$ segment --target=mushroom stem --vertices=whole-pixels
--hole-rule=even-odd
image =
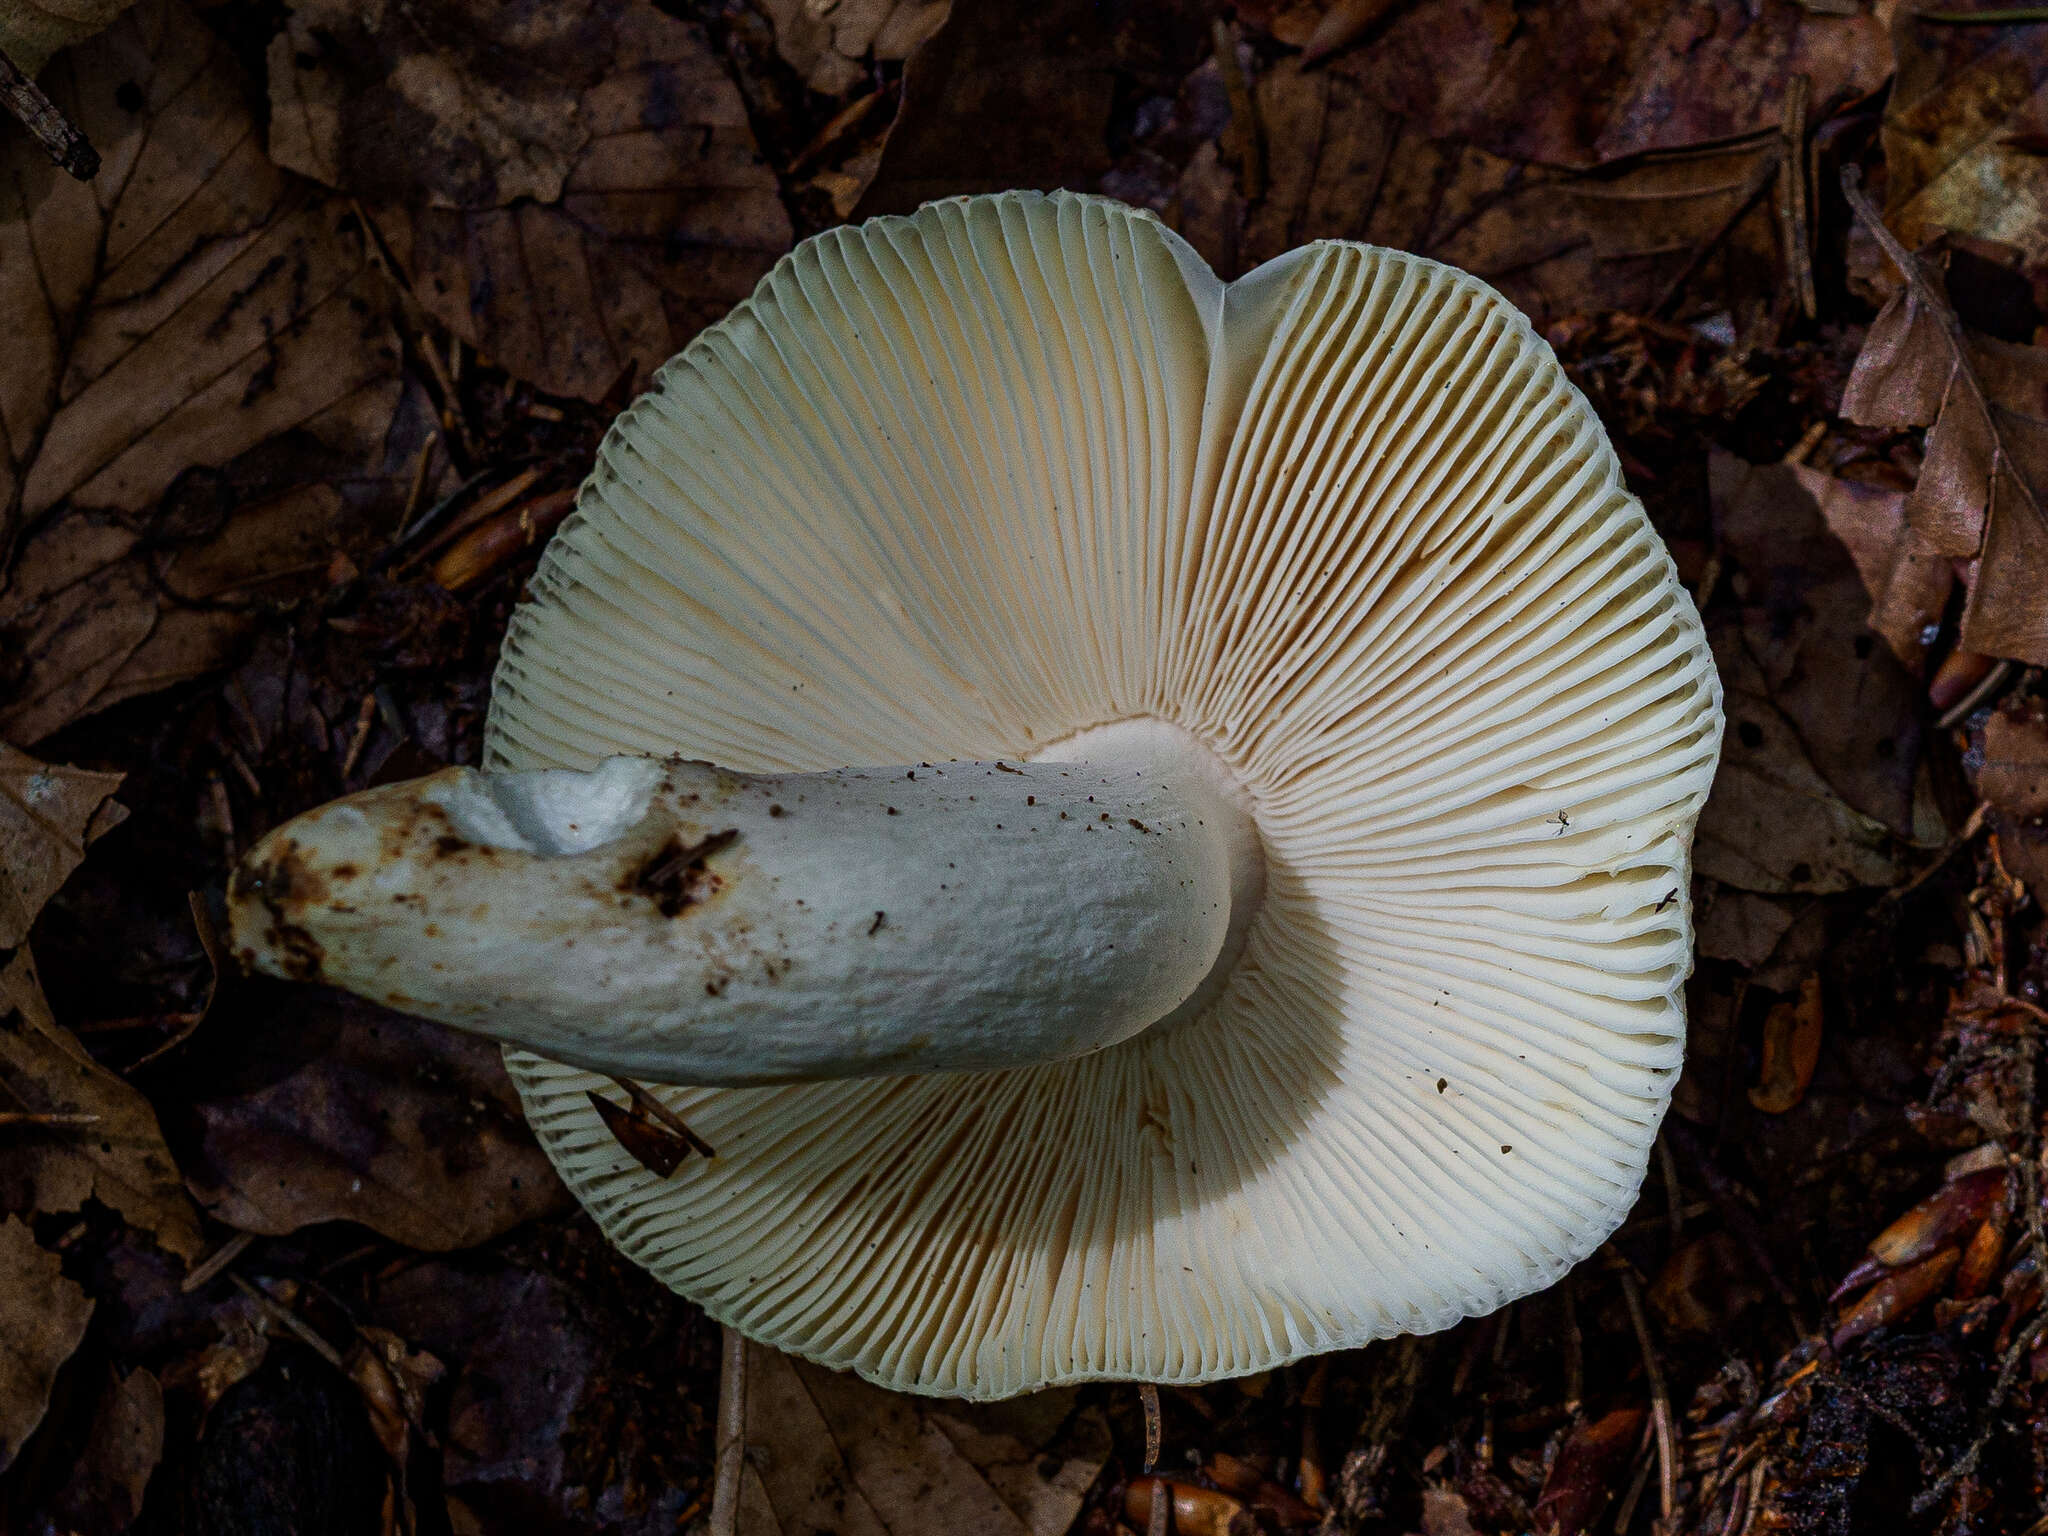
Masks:
[[[1239,868],[1257,843],[1221,772],[1202,772],[1173,728],[1143,721],[1087,733],[1088,760],[933,764],[754,776],[699,763],[616,757],[589,771],[488,774],[457,768],[335,801],[277,829],[251,850],[229,887],[235,949],[247,968],[318,981],[599,1072],[672,1083],[741,1084],[1025,1065],[1062,1060],[1115,1044],[1209,996],[1236,950],[1248,885]]]

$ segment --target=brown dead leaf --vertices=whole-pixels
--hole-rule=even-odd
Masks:
[[[1675,1332],[1700,1336],[1722,1333],[1744,1313],[1769,1297],[1751,1260],[1736,1238],[1724,1230],[1689,1241],[1675,1252],[1650,1287],[1647,1298],[1665,1326]]]
[[[27,76],[34,79],[57,52],[88,39],[103,30],[125,11],[135,0],[0,0],[0,50]]]
[[[827,1529],[849,1536],[947,1536],[967,1530],[993,1536],[1064,1536],[1109,1452],[1109,1430],[1098,1409],[1077,1410],[1075,1389],[1057,1389],[995,1404],[968,1404],[893,1393],[751,1342],[747,1347],[747,1458],[742,1477],[739,1536],[796,1536]]]
[[[165,1448],[164,1393],[156,1375],[139,1366],[123,1377],[110,1376],[102,1391],[79,1458],[64,1487],[50,1502],[46,1511],[58,1531],[118,1533],[127,1529],[140,1515],[145,1494]]]
[[[51,1017],[28,947],[22,946],[0,973],[0,1097],[21,1109],[41,1114],[93,1116],[89,1125],[11,1132],[7,1157],[0,1161],[0,1209],[27,1212],[77,1211],[87,1198],[95,1198],[134,1226],[151,1233],[161,1247],[191,1262],[204,1250],[196,1216],[149,1102],[126,1081],[94,1062],[72,1034]]]
[[[2048,348],[2017,345],[1966,332],[1957,319],[1930,251],[1912,255],[1878,220],[1869,200],[1851,183],[1847,192],[1865,226],[1908,280],[1875,322],[1843,396],[1842,415],[1865,425],[1899,427],[1933,424],[1927,436],[1925,465],[1905,509],[1906,522],[1933,550],[1959,559],[1978,558],[1961,623],[1961,646],[1968,651],[2044,664],[2048,658],[2048,487]]]
[[[1870,600],[1869,628],[1880,636],[1915,678],[1925,675],[1927,649],[1937,632],[1955,578],[1949,559],[1907,520],[1905,493],[1865,482],[1836,478],[1803,465],[1796,466],[1799,482],[1814,499],[1827,526],[1848,551]]]
[[[456,336],[547,391],[598,401],[629,365],[647,372],[746,294],[793,237],[773,173],[760,161],[741,100],[699,27],[662,13],[650,0],[590,0],[523,11],[444,0],[363,6],[351,0],[302,0],[271,47],[272,155],[280,163],[358,197],[369,209],[423,306]]]
[[[76,1283],[63,1276],[58,1256],[39,1247],[27,1224],[11,1216],[0,1222],[0,1470],[9,1465],[44,1415],[56,1374],[81,1341],[95,1305]]]
[[[1456,1489],[1441,1485],[1429,1485],[1424,1488],[1422,1498],[1422,1536],[1482,1536],[1473,1522],[1466,1498]]]
[[[1777,161],[1776,141],[1768,138],[1622,157],[1589,174],[1504,155],[1480,145],[1433,137],[1341,69],[1303,69],[1294,59],[1281,59],[1255,83],[1259,112],[1273,150],[1268,193],[1250,209],[1234,272],[1317,238],[1357,239],[1432,255],[1480,275],[1537,318],[1604,311],[1653,312],[1683,274],[1688,303],[1716,301],[1774,286],[1779,260],[1767,194]]]
[[[1109,8],[1084,0],[1049,0],[1024,8],[961,4],[904,66],[902,102],[872,181],[853,213],[856,218],[911,211],[934,198],[1012,188],[1093,188],[1112,164],[1107,137],[1111,108],[1121,86],[1168,90],[1209,51],[1209,0],[1135,0]]]
[[[1578,1425],[1565,1441],[1547,1475],[1535,1509],[1537,1529],[1546,1536],[1581,1536],[1607,1507],[1614,1484],[1626,1467],[1626,1460],[1640,1438],[1646,1416],[1642,1407],[1624,1407]]]
[[[84,858],[87,844],[123,820],[128,812],[110,798],[125,776],[44,763],[0,741],[0,951],[10,950],[25,941],[38,912]]]
[[[1921,22],[1914,13],[1927,7],[1900,3],[1893,12],[1892,38],[1898,72],[1885,114],[1882,141],[1887,170],[1885,220],[1909,247],[1918,248],[1944,232],[1998,241],[2019,248],[2029,269],[2048,265],[2048,159],[2028,147],[2029,136],[2048,131],[2048,24],[1963,26]]]
[[[216,1218],[244,1231],[275,1235],[330,1220],[353,1220],[408,1246],[434,1251],[471,1246],[562,1206],[567,1197],[526,1127],[496,1047],[481,1038],[376,1008],[343,994],[322,992],[293,997],[291,1027],[298,1042],[322,1044],[317,1053],[247,1086],[206,1094],[194,1107],[195,1143],[184,1160],[191,1189]],[[251,1006],[238,1022],[251,1036],[245,1054],[254,1056],[257,1033],[277,1028],[275,1013]]]
[[[1984,730],[1984,760],[1978,772],[1979,793],[1997,809],[2020,819],[2048,817],[2048,703],[2037,697],[2023,700],[2015,699],[1990,717]]]
[[[2036,697],[2010,700],[1988,719],[1983,734],[1983,761],[1977,779],[1979,792],[1992,807],[2001,860],[2007,872],[2031,886],[2038,897],[2048,894],[2048,702]]]
[[[1919,691],[1905,665],[1870,632],[1871,602],[1853,554],[1835,534],[1823,507],[1832,502],[1838,515],[1866,500],[1861,489],[1796,464],[1751,465],[1718,449],[1709,459],[1709,483],[1717,540],[1734,573],[1730,585],[1739,597],[1740,640],[1782,717],[1793,728],[1806,756],[1845,802],[1904,836],[1912,832],[1914,787],[1920,756]],[[1936,567],[1944,582],[1932,610],[1937,621],[1946,591],[1946,564]]]
[[[1696,833],[1696,867],[1702,875],[1742,889],[1772,894],[1822,893],[1893,884],[1900,875],[1895,836],[1885,824],[1848,805],[1817,770],[1792,725],[1773,702],[1767,680],[1734,622],[1712,624],[1709,635],[1724,684],[1727,719],[1720,768]]]
[[[1413,120],[1426,138],[1462,139],[1499,156],[1557,166],[1591,166],[1648,150],[1673,149],[1776,127],[1787,82],[1798,72],[1810,76],[1816,103],[1874,91],[1889,74],[1889,52],[1880,27],[1872,17],[1819,15],[1790,0],[1720,0],[1678,9],[1599,0],[1526,7],[1503,0],[1424,0],[1397,13],[1367,46],[1338,55],[1328,67],[1357,79],[1383,105]]]
[[[844,95],[869,77],[869,63],[904,61],[945,22],[951,0],[800,0],[763,0],[762,7],[773,28],[778,53],[811,89],[832,96]]]
[[[84,713],[218,665],[247,625],[246,607],[311,574],[297,506],[277,507],[288,490],[331,479],[354,511],[369,467],[382,461],[401,393],[397,344],[385,317],[390,293],[347,206],[278,171],[260,152],[240,70],[218,39],[172,0],[148,0],[104,33],[53,61],[45,83],[99,146],[107,165],[89,186],[55,172],[21,134],[0,147],[0,309],[11,317],[9,365],[0,376],[0,621],[8,685],[0,730],[31,743]]]
[[[1771,1008],[1764,1025],[1760,1081],[1747,1091],[1752,1106],[1767,1113],[1782,1114],[1796,1107],[1803,1098],[1817,1064],[1823,1035],[1822,995],[1819,976],[1809,976],[1801,981],[1796,999],[1781,1000]]]

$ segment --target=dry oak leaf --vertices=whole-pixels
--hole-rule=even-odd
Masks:
[[[748,292],[793,239],[774,174],[759,157],[741,100],[700,28],[664,14],[649,0],[581,0],[545,7],[501,7],[451,0],[362,5],[355,0],[300,0],[270,51],[272,158],[359,198],[366,205],[422,305],[456,336],[544,391],[599,400],[629,366],[649,371]]]
[[[122,1078],[96,1063],[50,1013],[28,947],[22,946],[0,973],[0,1099],[11,1109],[55,1116],[92,1116],[90,1123],[9,1130],[6,1157],[0,1160],[0,1209],[46,1212],[77,1211],[89,1197],[115,1211],[132,1226],[150,1232],[161,1247],[191,1263],[205,1250],[197,1217],[149,1102]]]
[[[952,0],[762,0],[761,6],[773,30],[779,55],[816,91],[833,96],[844,95],[869,77],[868,63],[905,60],[944,23]]]
[[[568,1197],[526,1126],[496,1046],[481,1038],[387,1011],[339,993],[319,991],[293,997],[290,1027],[297,1041],[325,1041],[316,1055],[268,1081],[204,1098],[191,1107],[197,1138],[184,1157],[189,1186],[213,1216],[243,1231],[280,1236],[323,1221],[352,1220],[410,1247],[439,1252],[486,1242],[526,1220],[562,1209]],[[249,1020],[259,1030],[278,1027],[274,1015]]]
[[[1913,274],[1873,323],[1844,393],[1840,413],[1849,420],[1890,429],[1929,425],[1921,474],[1905,506],[1906,525],[1935,553],[1978,562],[1961,619],[1961,645],[1966,650],[2048,665],[2048,428],[2048,348],[2017,345],[1964,331],[1948,302],[1939,271],[1923,254],[1910,256],[1887,231],[1872,229],[1902,269],[1910,264]]]
[[[1893,13],[1892,36],[1898,71],[1885,113],[1881,139],[1887,170],[1885,220],[1908,246],[1916,248],[1946,232],[2002,242],[2022,251],[2025,265],[2037,272],[2048,266],[2048,160],[2038,148],[2048,128],[2048,24],[1961,26],[1920,21],[1917,10],[1944,8],[1900,3]]]
[[[1891,71],[1883,30],[1872,17],[1820,15],[1790,0],[1712,0],[1684,7],[1643,6],[1628,0],[1575,0],[1533,7],[1506,0],[1424,0],[1393,15],[1369,46],[1336,56],[1328,67],[1357,79],[1382,104],[1412,119],[1428,138],[1461,139],[1501,156],[1559,166],[1589,166],[1649,150],[1670,150],[1778,126],[1785,86],[1796,73],[1810,76],[1815,103],[1875,90]]]
[[[0,0],[0,51],[29,77],[36,77],[56,52],[92,37],[113,22],[135,0]]]
[[[850,1536],[951,1536],[967,1530],[986,1536],[1064,1536],[1109,1453],[1109,1430],[1098,1409],[1075,1410],[1075,1389],[1055,1389],[1000,1403],[972,1404],[897,1394],[751,1342],[746,1346],[747,1448],[739,1505],[738,1536],[803,1536],[824,1529]]]
[[[104,33],[53,62],[45,86],[101,150],[103,169],[89,185],[66,178],[24,134],[0,142],[0,310],[10,321],[8,366],[0,376],[0,552],[60,502],[133,514],[144,511],[193,465],[218,465],[370,388],[395,389],[396,341],[381,317],[384,287],[345,208],[270,166],[256,138],[243,75],[217,38],[173,0],[149,0]]]
[[[2048,896],[2048,700],[2036,697],[2008,700],[1986,723],[1983,734],[1983,760],[1977,774],[1978,791],[1992,807],[2002,863],[2009,873],[2033,887],[2038,896]]]
[[[246,629],[244,606],[326,556],[306,547],[312,508],[276,504],[298,487],[362,515],[366,469],[403,448],[390,439],[402,390],[388,283],[371,261],[360,222],[345,204],[274,168],[257,144],[246,79],[213,34],[170,0],[148,0],[101,35],[52,62],[46,84],[100,145],[106,164],[89,186],[56,172],[22,134],[0,141],[0,311],[10,318],[8,367],[0,372],[0,626],[8,671],[0,731],[32,743],[85,713],[219,666]]]
[[[0,1222],[0,1470],[10,1465],[44,1415],[56,1374],[81,1341],[95,1305],[76,1283],[62,1275],[59,1257],[38,1246],[29,1225],[11,1216]]]
[[[1699,874],[1738,888],[1767,894],[1832,893],[1864,886],[1889,886],[1901,876],[1897,839],[1889,827],[1845,803],[1816,768],[1793,727],[1773,701],[1767,678],[1746,647],[1740,624],[1723,619],[1710,625],[1710,638],[1724,686],[1727,722],[1720,767],[1696,831],[1695,864]]]
[[[139,1367],[118,1378],[110,1368],[79,1457],[64,1487],[51,1499],[45,1510],[56,1531],[81,1532],[125,1532],[139,1516],[150,1481],[162,1456],[164,1441],[164,1393],[159,1380],[151,1371]]]
[[[84,858],[87,845],[126,817],[126,809],[110,798],[125,775],[44,763],[0,740],[0,952],[13,949],[25,940],[38,912]]]
[[[1709,458],[1709,485],[1717,544],[1740,572],[1738,613],[1743,646],[1759,667],[1774,704],[1795,730],[1806,754],[1843,801],[1902,835],[1912,833],[1915,783],[1921,752],[1920,691],[1907,667],[1870,632],[1871,604],[1856,562],[1827,517],[1827,503],[1856,504],[1860,490],[1803,465],[1751,464],[1717,449]],[[1915,613],[1914,639],[1929,620],[1938,622],[1950,582],[1946,560],[1936,560],[1930,573],[1940,581]]]

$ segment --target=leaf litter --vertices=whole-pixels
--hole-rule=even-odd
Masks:
[[[750,1346],[737,1529],[1125,1531],[1836,1533],[2029,1529],[2048,1452],[2038,1049],[2048,965],[2040,902],[2048,871],[2048,577],[2035,524],[2048,434],[2038,23],[1973,25],[1790,0],[1662,13],[1583,0],[1535,11],[1480,1],[1050,4],[1025,17],[922,0],[595,0],[539,13],[458,4],[183,8],[148,0],[43,68],[40,82],[105,160],[92,183],[68,179],[21,133],[0,142],[0,286],[28,324],[0,395],[7,458],[0,482],[0,1088],[2,1507],[57,1529],[217,1530],[281,1509],[304,1531],[703,1530],[711,1519],[722,1340],[704,1317],[621,1260],[562,1200],[491,1051],[412,1019],[217,973],[205,913],[237,851],[294,811],[373,781],[476,758],[496,638],[605,425],[649,369],[735,300],[793,239],[848,217],[997,185],[1082,186],[1152,208],[1228,276],[1312,238],[1368,238],[1477,270],[1527,310],[1596,408],[1706,618],[1731,708],[1727,755],[1699,835],[1689,1057],[1639,1206],[1596,1261],[1495,1317],[1241,1381],[1139,1396],[1103,1383],[982,1410],[902,1398]],[[680,1134],[612,1105],[653,1157],[680,1157]]]

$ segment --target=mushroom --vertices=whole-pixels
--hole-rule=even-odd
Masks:
[[[1691,835],[1719,750],[1720,691],[1697,616],[1592,412],[1522,316],[1481,281],[1423,258],[1339,241],[1304,246],[1227,285],[1158,220],[1100,197],[1015,193],[951,200],[809,239],[660,374],[615,426],[505,639],[480,772],[457,768],[316,809],[253,848],[230,890],[235,940],[249,965],[328,981],[502,1041],[533,1127],[569,1186],[623,1251],[747,1336],[895,1388],[984,1399],[1087,1378],[1203,1382],[1482,1313],[1551,1282],[1608,1236],[1632,1202],[1682,1058]],[[596,1104],[632,1078],[717,1149],[664,1179],[623,1150]]]

